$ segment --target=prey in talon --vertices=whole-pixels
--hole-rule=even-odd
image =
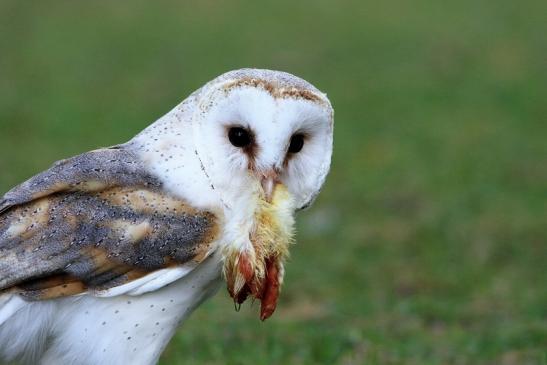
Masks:
[[[260,196],[255,214],[255,221],[249,235],[250,245],[241,251],[232,250],[227,253],[224,274],[228,283],[228,290],[231,296],[239,306],[250,296],[261,301],[260,318],[264,320],[271,316],[275,310],[283,279],[284,271],[284,263],[289,253],[289,246],[292,242],[294,233],[293,202],[284,185],[276,183],[267,185],[267,193]]]

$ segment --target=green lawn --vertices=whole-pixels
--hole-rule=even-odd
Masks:
[[[336,111],[333,170],[316,205],[299,216],[298,244],[294,246],[280,305],[273,318],[263,323],[258,320],[257,307],[247,304],[236,314],[225,290],[198,310],[179,332],[162,358],[162,364],[547,364],[547,99],[547,1],[432,1],[287,1],[266,2],[246,1],[173,1],[95,2],[7,0],[0,2],[0,190],[4,191],[57,160],[83,151],[125,141],[214,76],[231,69],[250,66],[285,70],[300,75],[328,93]]]

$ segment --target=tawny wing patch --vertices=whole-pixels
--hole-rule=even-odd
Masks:
[[[103,290],[124,284],[159,269],[192,262],[198,263],[205,258],[216,235],[217,229],[215,216],[211,213],[193,209],[184,202],[162,191],[160,183],[145,173],[138,161],[131,153],[122,149],[105,149],[92,152],[58,163],[49,170],[33,178],[6,194],[4,203],[0,204],[0,290],[17,292],[30,299],[44,299],[76,294],[91,289]]]
[[[157,189],[161,188],[161,183],[144,169],[141,162],[134,153],[119,146],[100,149],[57,162],[49,169],[31,178],[8,192],[0,201],[0,213],[14,206],[29,202],[56,193],[74,191],[92,192],[104,190],[105,188],[117,186],[143,186]]]

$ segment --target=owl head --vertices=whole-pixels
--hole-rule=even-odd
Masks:
[[[332,151],[333,131],[333,110],[327,96],[307,82],[288,73],[268,70],[244,69],[226,73],[208,83],[200,92],[192,120],[196,147],[212,183],[222,194],[227,205],[234,205],[243,197],[257,193],[267,200],[271,200],[275,186],[280,183],[287,189],[293,200],[295,209],[302,209],[309,206],[317,195],[329,170]]]

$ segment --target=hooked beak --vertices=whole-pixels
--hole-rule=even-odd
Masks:
[[[279,183],[278,174],[273,168],[260,175],[260,180],[264,195],[265,202],[271,203],[272,201],[273,193],[275,189],[275,186]]]

